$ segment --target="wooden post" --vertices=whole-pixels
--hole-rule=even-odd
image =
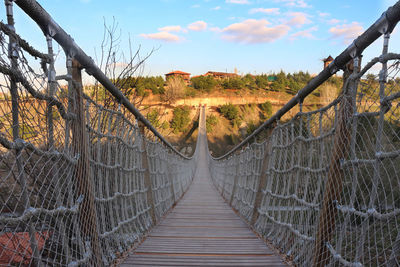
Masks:
[[[81,70],[81,65],[77,60],[73,59],[72,62],[72,89],[70,86],[69,90],[74,89],[74,99],[73,112],[76,116],[71,125],[72,133],[72,144],[74,153],[80,155],[76,166],[75,175],[76,193],[78,196],[83,195],[84,199],[80,205],[79,214],[80,228],[81,232],[85,239],[90,241],[92,252],[92,258],[90,262],[92,266],[103,266],[101,258],[97,224],[92,181],[90,175],[89,152],[89,145],[85,122],[85,113],[83,105],[83,94]]]
[[[255,223],[259,216],[258,209],[260,206],[262,201],[263,195],[263,194],[262,190],[266,187],[267,179],[268,179],[267,175],[267,171],[269,164],[271,155],[267,153],[272,149],[272,141],[267,141],[265,146],[265,150],[262,165],[260,177],[257,191],[251,220],[250,225],[254,226]],[[272,128],[270,128],[267,132],[267,136],[271,136],[272,130],[276,124],[277,123],[274,123]]]
[[[353,111],[352,102],[351,89],[356,89],[357,85],[357,81],[355,80],[344,79],[344,84],[348,86],[343,88],[344,93],[337,118],[338,122],[337,128],[334,139],[334,144],[325,190],[323,195],[322,208],[320,214],[318,228],[315,243],[313,266],[318,267],[326,266],[329,262],[331,255],[326,245],[331,239],[335,228],[337,211],[336,202],[340,200],[340,195],[342,191],[344,174],[340,163],[346,156],[349,149],[350,142],[351,128],[347,125],[351,120]],[[347,78],[350,72],[346,70],[343,76]]]
[[[153,224],[153,226],[157,224],[157,220],[155,212],[155,207],[153,195],[152,184],[150,174],[146,144],[145,131],[145,126],[140,121],[139,123],[139,129],[142,136],[142,169],[145,170],[144,173],[144,184],[147,189],[147,201],[149,206],[150,204],[150,214]]]

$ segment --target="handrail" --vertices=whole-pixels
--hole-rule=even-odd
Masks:
[[[400,0],[397,3],[384,12],[378,20],[372,25],[339,55],[329,65],[329,66],[322,71],[315,77],[278,111],[260,126],[250,135],[232,149],[222,156],[213,159],[216,160],[221,160],[228,157],[246,145],[254,138],[264,130],[278,120],[295,106],[301,102],[324,82],[339,70],[344,68],[347,63],[354,57],[361,55],[362,51],[366,48],[383,34],[392,32],[397,23],[400,19]]]
[[[65,32],[53,19],[47,11],[35,0],[15,0],[15,3],[38,24],[44,34],[52,37],[64,50],[66,54],[76,59],[86,71],[90,75],[100,82],[112,95],[134,115],[137,120],[141,122],[157,137],[169,148],[184,159],[190,159],[193,157],[188,157],[182,154],[169,143],[134,106],[124,95],[106,76],[94,62],[92,58],[87,55],[75,42],[72,37]]]

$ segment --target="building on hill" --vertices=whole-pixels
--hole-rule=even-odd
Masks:
[[[329,64],[333,61],[333,58],[329,55],[328,57],[322,60],[324,64],[324,69],[327,68]]]
[[[177,71],[172,71],[166,74],[165,73],[166,80],[167,80],[172,77],[177,77],[182,78],[188,85],[190,81],[190,75],[192,74],[188,73],[182,71],[176,70]]]
[[[231,78],[239,77],[239,75],[235,73],[218,72],[209,71],[203,76],[212,76],[216,79],[220,79]]]

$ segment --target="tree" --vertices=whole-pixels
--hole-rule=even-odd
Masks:
[[[135,84],[138,80],[132,77],[136,76],[140,76],[144,67],[144,63],[152,54],[155,50],[153,49],[143,57],[141,54],[141,47],[139,46],[136,51],[132,48],[132,44],[130,38],[128,40],[128,47],[129,51],[122,51],[121,46],[122,42],[121,37],[122,34],[117,23],[113,17],[113,21],[111,25],[109,25],[104,21],[103,39],[99,51],[95,49],[95,60],[97,65],[103,72],[125,96],[130,96],[130,99],[135,106],[139,106],[145,95],[143,86],[136,87]],[[96,80],[91,95],[97,101],[101,100],[104,106],[111,109],[116,109],[119,104],[103,86]],[[102,99],[99,99],[99,95]]]
[[[187,87],[185,83],[182,78],[178,77],[172,77],[167,80],[167,82],[164,94],[164,100],[169,103],[171,103],[175,102],[178,98],[182,98],[184,95]]]
[[[304,72],[300,71],[300,72],[289,74],[287,76],[289,91],[289,93],[296,94],[300,89],[304,88],[311,78],[310,74],[308,72]]]
[[[223,80],[221,86],[225,89],[241,89],[245,87],[245,83],[243,82],[241,78],[228,78]]]
[[[242,80],[246,88],[250,89],[251,90],[257,89],[256,78],[254,77],[250,74],[246,74],[243,78],[242,76]]]
[[[217,83],[213,77],[211,76],[199,76],[191,79],[192,86],[197,90],[201,91],[210,92],[214,89],[217,84]]]
[[[286,74],[282,71],[276,75],[276,80],[271,84],[270,89],[274,91],[282,92],[286,90],[287,83]]]
[[[266,75],[259,75],[257,76],[256,77],[255,82],[258,88],[263,89],[265,89],[268,85],[269,84],[268,81],[268,76]]]

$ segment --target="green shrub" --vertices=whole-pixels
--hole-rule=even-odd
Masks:
[[[272,113],[272,106],[271,102],[268,101],[260,105],[260,109],[261,109],[265,118],[267,118],[271,117]]]
[[[192,87],[186,87],[184,92],[184,96],[187,97],[195,97],[196,95],[196,90]]]
[[[145,94],[144,92],[146,88],[151,90],[153,94],[164,94],[165,91],[164,86],[165,81],[164,80],[161,76],[154,76],[152,77],[132,77],[120,78],[113,80],[112,80],[116,86],[122,89],[123,90],[128,90],[128,96],[132,91],[128,89],[136,88],[136,94],[139,96],[144,96]]]
[[[227,78],[229,79],[224,79],[221,85],[224,89],[241,89],[245,87],[245,82],[240,78]]]
[[[208,117],[207,115],[206,122],[206,127],[207,133],[210,133],[213,129],[214,126],[217,125],[218,121],[217,117],[214,115],[209,115]]]
[[[238,117],[238,115],[239,111],[237,107],[232,104],[226,104],[219,107],[219,109],[220,113],[226,118],[231,121]]]
[[[267,87],[269,83],[268,82],[268,76],[264,75],[259,75],[257,76],[256,77],[255,82],[258,88],[259,88],[263,89]]]
[[[178,107],[173,110],[173,117],[171,121],[171,128],[173,129],[174,133],[183,132],[188,125],[190,121],[189,114],[190,116],[190,110],[188,106],[181,106],[183,107]]]
[[[215,87],[218,84],[212,76],[198,76],[200,77],[195,77],[191,79],[191,82],[194,89],[207,92],[211,92]]]
[[[163,121],[162,125],[161,123],[161,127],[164,131],[165,130],[169,127],[169,123],[167,121]]]
[[[249,135],[254,132],[257,128],[257,125],[253,122],[255,121],[251,121],[248,123],[247,130],[246,128],[247,135]]]
[[[242,80],[247,88],[253,90],[258,88],[256,87],[258,87],[256,82],[256,78],[250,74],[246,74],[243,78],[242,76]]]
[[[146,116],[147,120],[149,120],[149,121],[154,127],[158,128],[160,126],[159,117],[159,111],[156,109],[154,109],[150,111]]]
[[[272,84],[270,85],[270,89],[274,91],[286,92],[290,94],[295,94],[301,89],[311,80],[311,76],[308,72],[304,72],[300,71],[296,73],[290,74],[291,73],[286,74],[285,72],[281,71],[279,73],[272,76],[267,77],[267,79],[274,77],[274,78],[270,80],[273,80]]]

